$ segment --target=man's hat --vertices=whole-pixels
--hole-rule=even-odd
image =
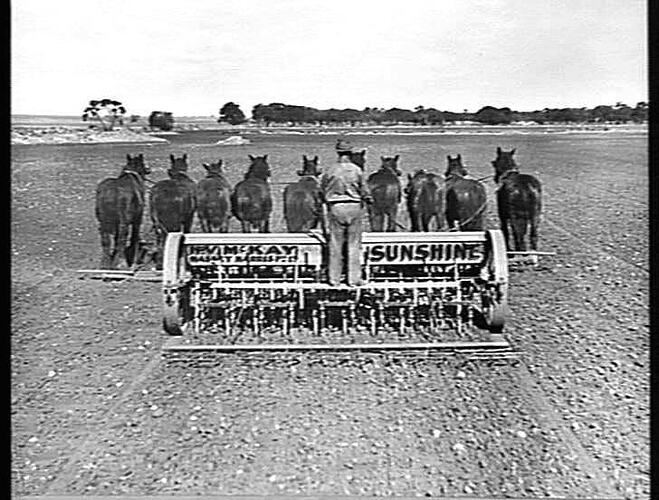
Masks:
[[[337,152],[337,153],[344,152],[353,152],[353,146],[348,140],[339,138],[337,141],[335,148]]]

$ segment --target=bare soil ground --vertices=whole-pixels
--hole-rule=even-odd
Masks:
[[[11,134],[11,143],[18,145],[63,144],[88,144],[111,143],[168,143],[166,139],[150,135],[141,130],[126,128],[119,128],[109,131],[104,131],[97,129],[69,127],[63,126],[54,126],[52,127],[13,127]]]
[[[12,166],[12,488],[15,495],[72,494],[316,494],[604,497],[649,498],[649,383],[647,159],[643,142],[564,142],[559,149],[535,145],[538,161],[549,166],[541,175],[545,188],[545,215],[541,232],[541,248],[559,253],[536,269],[512,272],[510,291],[511,316],[505,332],[523,356],[517,366],[464,363],[457,359],[432,362],[363,355],[355,358],[303,357],[298,362],[230,359],[207,364],[162,361],[159,348],[166,339],[160,329],[160,292],[158,284],[143,282],[103,282],[78,279],[74,269],[94,267],[100,255],[93,213],[93,188],[100,179],[117,171],[122,157],[136,147],[90,146],[74,151],[56,146],[14,150]],[[166,159],[173,148],[158,145],[146,154]],[[242,148],[236,156],[268,150],[259,143],[252,152]],[[496,227],[492,202],[489,225]],[[192,148],[193,160],[205,150]]]

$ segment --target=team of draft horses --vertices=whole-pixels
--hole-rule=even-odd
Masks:
[[[269,221],[272,210],[272,199],[269,182],[271,174],[267,156],[249,156],[250,165],[242,180],[232,188],[224,176],[222,161],[203,165],[207,172],[206,177],[196,183],[187,175],[188,163],[186,154],[179,158],[170,155],[169,179],[156,182],[150,189],[149,211],[157,237],[155,260],[160,265],[164,242],[168,232],[177,231],[190,232],[195,211],[204,232],[228,232],[231,214],[241,222],[243,232],[269,232]],[[442,180],[439,175],[422,170],[408,175],[408,184],[403,188],[399,179],[402,174],[398,167],[399,154],[394,157],[381,157],[381,168],[367,179],[374,201],[368,206],[371,231],[408,230],[397,222],[398,207],[405,192],[412,231],[428,231],[434,218],[437,229],[472,231],[483,230],[486,201],[485,186],[478,180],[470,178],[461,158],[448,156],[447,168]],[[147,176],[151,171],[140,154],[135,156],[127,155],[127,163],[118,177],[104,180],[97,186],[96,209],[103,251],[101,268],[116,268],[124,258],[129,267],[141,260],[144,249],[140,237],[140,226],[145,203]],[[531,250],[537,250],[538,227],[541,210],[541,184],[534,176],[520,173],[513,157],[515,149],[506,153],[497,147],[493,177],[497,186],[497,207],[502,231],[509,247],[509,226],[512,230],[515,250],[526,250],[525,237],[528,227]],[[303,156],[302,169],[297,172],[300,179],[284,188],[284,216],[288,232],[305,232],[323,225],[323,202],[319,184],[318,157],[310,158]],[[352,162],[364,169],[365,151],[352,153]]]

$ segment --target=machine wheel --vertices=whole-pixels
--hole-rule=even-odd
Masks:
[[[505,300],[503,301],[494,301],[490,302],[489,306],[486,310],[486,321],[488,328],[491,333],[501,333],[505,324],[505,320],[507,305]]]
[[[165,299],[163,315],[163,328],[169,335],[178,336],[183,335],[183,323],[180,313],[179,315],[180,303],[178,296],[179,292],[172,292],[170,297]]]
[[[168,233],[165,245],[163,263],[163,328],[168,334],[178,336],[183,334],[183,328],[186,318],[186,311],[189,307],[189,287],[181,282],[185,269],[185,258],[183,254],[183,234],[179,232]]]
[[[486,324],[491,334],[501,334],[505,323],[505,318],[508,311],[507,301],[508,279],[508,272],[507,251],[505,241],[503,234],[500,230],[487,230],[489,255],[488,260],[489,282],[487,287],[488,289],[484,298],[485,306],[484,308]]]

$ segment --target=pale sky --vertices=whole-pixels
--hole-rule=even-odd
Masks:
[[[11,4],[11,114],[45,114],[80,115],[90,99],[112,98],[123,102],[129,114],[147,115],[153,110],[171,111],[176,116],[212,116],[228,101],[235,101],[249,117],[254,104],[277,102],[324,108],[400,107],[410,109],[418,105],[456,112],[468,109],[471,113],[486,105],[529,111],[546,107],[589,107],[621,101],[632,106],[647,99],[647,28],[645,0],[161,0],[14,0]]]

